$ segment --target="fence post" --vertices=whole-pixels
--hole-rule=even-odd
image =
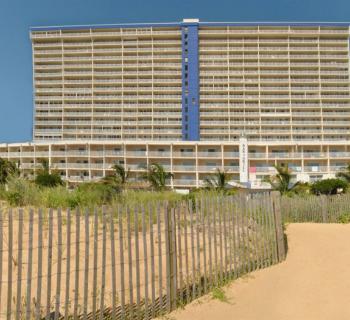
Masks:
[[[167,270],[168,294],[167,298],[168,304],[168,310],[170,311],[176,308],[176,295],[177,291],[176,280],[176,267],[177,263],[176,246],[174,239],[175,235],[175,226],[174,215],[175,211],[174,208],[170,208],[167,203],[165,210],[165,225],[166,239],[167,255],[168,263]]]
[[[328,222],[327,221],[327,213],[328,209],[327,204],[327,196],[325,195],[321,195],[320,197],[321,199],[322,221],[324,223]]]
[[[273,212],[275,221],[276,245],[277,245],[278,259],[279,263],[285,259],[285,248],[284,237],[282,221],[281,212],[281,202],[280,204],[281,198],[279,192],[275,191],[274,190],[271,194],[273,208]]]

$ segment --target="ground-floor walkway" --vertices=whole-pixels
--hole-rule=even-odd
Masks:
[[[330,224],[292,224],[287,227],[288,244],[289,248],[286,261],[280,264],[251,274],[234,282],[226,288],[225,292],[228,302],[223,302],[213,298],[210,294],[186,306],[184,310],[178,310],[169,315],[167,319],[190,320],[219,320],[223,319],[246,320],[297,320],[301,319],[310,320],[350,320],[350,225]]]

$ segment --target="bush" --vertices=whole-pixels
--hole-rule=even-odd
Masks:
[[[18,177],[12,177],[8,179],[7,190],[4,194],[6,200],[8,201],[11,206],[24,206],[29,204],[36,205],[40,204],[40,197],[38,188],[29,181]]]
[[[334,178],[332,179],[328,179],[317,181],[312,184],[311,189],[312,193],[317,194],[321,194],[330,195],[339,193],[339,190],[342,190],[342,192],[345,192],[348,186],[347,182],[341,179],[338,179]]]
[[[350,213],[343,213],[337,218],[337,222],[340,223],[346,224],[350,223]]]
[[[59,174],[57,173],[53,173],[51,174],[47,172],[40,172],[35,179],[35,183],[39,186],[46,187],[55,187],[64,184]]]

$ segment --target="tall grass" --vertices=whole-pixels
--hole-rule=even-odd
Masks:
[[[100,207],[104,205],[113,206],[120,204],[131,207],[147,205],[151,203],[167,201],[170,206],[178,201],[185,200],[193,200],[196,198],[201,198],[206,199],[218,196],[218,191],[198,190],[188,195],[182,195],[170,190],[160,192],[140,190],[126,190],[123,192],[116,191],[112,186],[99,183],[85,183],[80,185],[74,189],[70,190],[62,186],[52,187],[40,187],[28,180],[16,177],[11,177],[8,182],[6,188],[0,185],[0,200],[7,202],[9,206],[16,207],[20,206],[22,207],[29,206],[47,208],[74,208],[78,207],[85,208],[89,208]]]
[[[167,201],[171,207],[178,201],[185,200],[216,198],[223,194],[220,192],[201,189],[194,191],[187,195],[183,195],[170,190],[155,192],[157,191],[135,190],[127,190],[120,192],[115,189],[110,185],[99,183],[84,183],[72,190],[68,189],[63,186],[51,187],[40,187],[33,182],[19,177],[11,177],[8,181],[6,188],[0,185],[0,200],[7,202],[8,205],[14,207],[24,207],[29,206],[47,208],[69,208],[73,209],[77,207],[88,208],[100,207],[104,205],[115,206],[121,204],[125,207],[130,207],[145,206],[146,211],[148,204]]]

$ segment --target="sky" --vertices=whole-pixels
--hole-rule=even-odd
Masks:
[[[253,21],[331,21],[338,22],[350,21],[350,0],[0,0],[0,142],[10,142],[31,141],[32,137],[33,107],[33,96],[31,44],[29,38],[29,27],[34,26],[94,24],[145,22],[166,22],[180,21],[184,18],[198,18],[202,21],[230,21],[234,22]]]

